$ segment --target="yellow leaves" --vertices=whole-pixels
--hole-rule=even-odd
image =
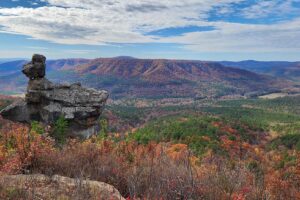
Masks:
[[[217,127],[221,127],[222,123],[220,122],[213,122],[212,124],[213,126],[219,128]]]
[[[0,145],[0,166],[2,162],[3,163],[5,159],[7,156],[7,152],[5,151],[5,147],[2,145]]]
[[[190,156],[189,160],[192,166],[198,166],[200,163],[200,159],[198,157],[194,156]]]
[[[187,149],[187,145],[185,144],[175,144],[171,146],[168,150],[168,151],[179,152],[186,151]]]
[[[116,133],[115,132],[114,137],[118,139],[122,137],[121,136],[120,133]]]
[[[178,120],[180,122],[185,122],[189,120],[188,118],[183,117]]]
[[[201,138],[205,141],[209,141],[207,142],[211,141],[211,138],[208,136],[203,136]]]
[[[254,148],[255,153],[258,155],[262,154],[261,153],[261,152],[260,148],[256,148],[258,147]]]
[[[167,155],[174,160],[180,160],[187,156],[188,154],[188,148],[186,144],[175,144],[173,145],[167,149]]]
[[[242,142],[242,147],[245,149],[252,149],[252,147],[249,143],[245,142]],[[257,147],[256,149],[259,151],[259,150]]]
[[[276,154],[274,155],[273,156],[273,161],[278,162],[282,160],[282,156],[280,154]]]

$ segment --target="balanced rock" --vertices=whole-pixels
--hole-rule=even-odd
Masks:
[[[54,84],[45,78],[46,64],[45,65],[46,58],[41,55],[34,55],[31,62],[25,65],[22,72],[30,79],[28,85],[25,100],[21,100],[9,106],[0,112],[4,119],[5,118],[14,121],[30,123],[32,121],[39,121],[48,124],[53,124],[59,117],[63,116],[69,123],[68,134],[77,135],[85,137],[89,137],[99,131],[99,118],[102,112],[108,97],[108,92],[103,90],[99,91],[89,88],[83,88],[80,83],[70,84]]]
[[[45,77],[45,67],[46,57],[42,55],[39,55],[35,54],[34,56],[33,54],[32,60],[31,62],[25,65],[24,66],[22,71],[29,79],[34,80],[32,79],[37,79]]]

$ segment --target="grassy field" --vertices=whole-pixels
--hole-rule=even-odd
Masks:
[[[287,96],[289,94],[285,93],[271,93],[273,94],[264,95],[259,97],[259,98],[264,99],[274,99]]]

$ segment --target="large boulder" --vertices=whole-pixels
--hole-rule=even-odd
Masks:
[[[121,195],[117,189],[110,185],[102,182],[78,179],[74,179],[66,177],[55,175],[51,177],[39,174],[33,175],[4,175],[0,176],[0,187],[3,194],[7,194],[7,196],[2,196],[3,198],[12,199],[42,199],[46,200],[59,199],[81,199],[110,200],[125,200]]]
[[[34,55],[31,62],[23,66],[23,72],[29,79],[25,100],[18,101],[1,111],[0,114],[5,118],[13,121],[30,123],[32,121],[39,121],[48,124],[54,124],[59,117],[63,116],[69,123],[68,133],[72,135],[78,135],[86,138],[99,132],[99,118],[102,112],[108,97],[108,92],[103,90],[99,91],[91,88],[83,88],[80,83],[70,84],[54,84],[45,78],[46,64],[45,65],[46,58],[41,55]]]

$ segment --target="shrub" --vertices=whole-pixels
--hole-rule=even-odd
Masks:
[[[231,129],[221,121],[205,119],[185,118],[180,118],[163,121],[139,131],[128,140],[116,140],[107,137],[100,140],[95,137],[84,141],[74,140],[66,140],[65,144],[57,148],[51,138],[41,135],[27,127],[15,124],[6,126],[1,130],[0,145],[0,173],[16,174],[21,173],[42,173],[50,176],[56,174],[73,178],[87,179],[105,182],[114,186],[121,192],[124,197],[132,199],[300,199],[300,152],[287,150],[282,155],[278,150],[267,152],[260,145],[247,143],[240,134],[238,130]],[[66,130],[67,124],[63,117],[54,127],[62,133]],[[12,190],[7,192],[0,187],[0,197],[7,195],[13,197],[18,196],[18,192]],[[247,127],[243,127],[243,131],[251,136]],[[176,126],[178,135],[173,137],[172,133],[175,129]],[[190,134],[184,130],[187,128],[195,134]],[[164,141],[156,142],[152,139],[164,139]],[[133,139],[136,137],[141,137],[138,142]],[[169,124],[177,124],[173,127],[168,127]],[[226,156],[219,152],[226,151]],[[147,141],[142,145],[142,140]],[[152,133],[148,137],[146,133]],[[229,136],[235,136],[234,140]],[[288,143],[292,140],[287,138]]]
[[[66,141],[66,131],[68,127],[68,121],[63,117],[65,116],[60,116],[56,122],[55,122],[53,131],[52,135],[58,143],[59,144],[64,144]]]
[[[281,136],[278,138],[275,139],[271,142],[271,146],[274,150],[274,148],[278,148],[280,146],[284,146],[289,149],[294,149],[294,148],[299,151],[300,151],[300,134],[289,134],[287,135]]]
[[[31,131],[32,131],[38,134],[42,135],[44,133],[44,129],[43,128],[39,123],[40,122],[34,121],[31,123]]]
[[[100,131],[98,135],[98,138],[103,139],[107,137],[108,131],[108,121],[105,119],[101,119],[99,122],[101,130]]]

